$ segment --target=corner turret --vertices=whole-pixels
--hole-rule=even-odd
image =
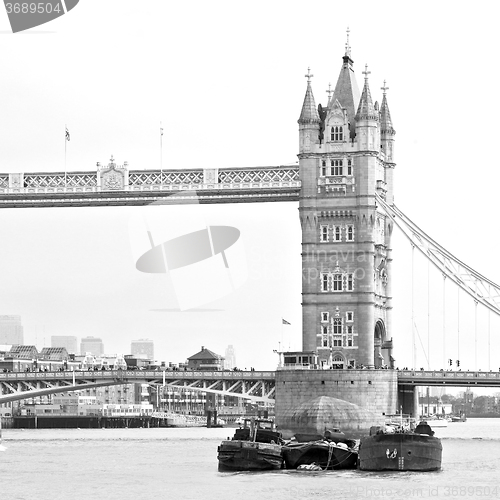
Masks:
[[[364,87],[355,118],[356,124],[356,135],[359,151],[378,151],[380,143],[379,113],[373,103],[368,83],[368,75],[370,74],[366,64],[364,73],[365,77]]]

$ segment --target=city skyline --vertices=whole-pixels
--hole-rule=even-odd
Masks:
[[[244,12],[221,1],[214,7],[227,13],[219,18],[211,7],[198,3],[195,20],[187,6],[158,4],[154,18],[128,4],[115,24],[113,6],[100,5],[100,16],[83,6],[31,34],[3,35],[0,133],[3,139],[0,154],[1,172],[92,171],[98,161],[106,165],[112,154],[119,165],[126,161],[132,169],[232,167],[295,164],[298,151],[298,119],[306,88],[305,75],[310,67],[316,104],[326,104],[328,84],[334,86],[342,63],[347,25],[358,87],[367,63],[372,97],[380,103],[384,81],[396,135],[395,201],[400,208],[438,242],[493,281],[500,282],[500,270],[494,251],[498,239],[492,227],[495,220],[498,172],[487,145],[495,134],[498,103],[476,87],[490,87],[496,79],[495,48],[498,44],[493,15],[453,4],[452,13],[446,4],[420,4],[410,24],[406,7],[395,2],[365,3],[361,18],[359,4],[343,6],[343,17],[328,2],[313,2],[311,8],[330,20],[329,30],[308,25],[314,44],[291,34],[304,32],[303,10],[279,2]],[[130,246],[130,220],[133,215],[154,214],[188,232],[191,227],[183,207],[128,207],[52,209],[7,209],[0,212],[0,230],[3,238],[0,259],[4,286],[0,292],[1,313],[22,315],[27,345],[55,335],[99,336],[111,352],[120,352],[138,333],[153,340],[159,357],[176,362],[192,354],[202,344],[221,354],[229,343],[236,347],[239,366],[275,369],[277,347],[301,349],[301,307],[300,226],[296,202],[198,206],[197,217],[208,223],[218,222],[239,228],[249,267],[249,279],[238,291],[199,310],[181,313],[172,311],[168,287],[161,276],[141,275],[135,269]],[[475,339],[474,303],[451,288],[446,289],[447,338],[432,342],[442,331],[442,276],[431,276],[430,287],[424,280],[428,264],[415,258],[415,342],[420,351],[433,350],[417,358],[417,367],[441,367],[445,360],[461,358],[462,368],[474,368],[474,349],[476,345],[481,369],[499,369],[498,320],[491,315],[491,340],[486,337],[488,318],[482,310],[478,312],[479,338]],[[411,366],[411,249],[402,236],[394,233],[394,322],[392,328],[397,366]],[[382,36],[374,34],[373,25],[392,27]],[[428,288],[431,292],[431,314],[426,313]],[[91,37],[88,26],[100,33],[99,39]],[[283,328],[280,318],[285,318],[292,324]],[[254,26],[260,26],[261,36],[255,37]],[[65,125],[72,135],[65,143]],[[463,150],[464,142],[475,151]],[[474,130],[466,133],[464,122]]]

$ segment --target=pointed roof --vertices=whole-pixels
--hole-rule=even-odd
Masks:
[[[342,107],[347,110],[348,119],[350,123],[353,123],[360,97],[360,93],[353,69],[353,61],[350,57],[350,49],[343,57],[343,63],[337,82],[333,95],[329,102],[329,108],[338,100]]]
[[[315,101],[310,83],[312,75],[310,73],[310,68],[308,68],[307,80],[307,87],[305,96],[300,116],[298,120],[298,124],[318,123],[321,121],[316,107]]]
[[[364,86],[357,112],[355,117],[356,121],[365,120],[378,120],[378,113],[374,107],[368,83],[368,74],[371,74],[367,69],[367,65],[365,65],[365,71],[362,73],[365,74],[365,79]]]
[[[189,357],[188,360],[201,360],[212,359],[216,359],[218,360],[223,359],[223,357],[206,348],[202,345],[202,350],[197,353]]]
[[[383,98],[381,106],[380,112],[381,134],[387,133],[386,134],[394,135],[395,131],[392,125],[392,121],[389,109],[387,102],[386,93],[387,88],[384,80],[384,85],[381,89],[383,90]]]

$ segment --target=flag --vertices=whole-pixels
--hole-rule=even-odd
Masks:
[[[70,134],[68,129],[66,126],[65,133],[65,137],[66,141],[70,141]]]
[[[287,325],[291,325],[291,323],[290,323],[284,319],[282,317],[282,324]]]

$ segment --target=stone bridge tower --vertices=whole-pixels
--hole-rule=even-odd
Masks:
[[[377,194],[391,204],[393,199],[394,135],[384,84],[381,105],[372,101],[368,80],[369,72],[365,66],[363,90],[360,97],[354,73],[349,44],[347,43],[340,74],[334,91],[329,93],[327,107],[316,106],[311,85],[311,75],[308,69],[306,94],[299,120],[300,151],[298,156],[301,187],[299,210],[302,233],[302,271],[303,351],[316,351],[321,364],[335,368],[391,366],[391,234],[393,226],[376,202]]]

